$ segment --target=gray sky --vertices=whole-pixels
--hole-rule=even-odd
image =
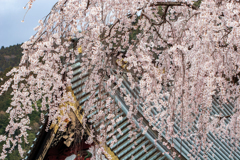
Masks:
[[[28,40],[28,39],[37,32],[33,30],[38,24],[38,20],[41,19],[49,13],[52,7],[58,0],[37,0],[34,2],[32,7],[28,12],[25,18],[23,24],[21,21],[26,13],[27,9],[24,10],[23,8],[27,3],[30,0],[0,0],[0,47],[2,46],[7,47],[18,43],[19,44],[23,42]]]

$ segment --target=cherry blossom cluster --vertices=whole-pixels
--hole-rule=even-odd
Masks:
[[[82,91],[90,95],[84,104],[84,117],[83,122],[85,128],[89,122],[94,126],[99,126],[99,132],[91,128],[88,144],[96,140],[101,142],[97,154],[105,152],[101,144],[105,143],[108,136],[113,138],[112,145],[118,141],[112,131],[122,119],[122,117],[115,119],[121,107],[114,97],[117,93],[129,108],[127,116],[131,125],[129,137],[134,139],[137,132],[142,130],[144,135],[150,127],[158,132],[156,143],[164,137],[170,144],[174,138],[194,141],[191,153],[196,155],[202,150],[208,151],[212,146],[207,137],[208,132],[224,140],[230,137],[233,151],[239,143],[240,134],[239,115],[240,107],[238,77],[240,70],[240,43],[240,3],[236,1],[214,0],[202,0],[200,6],[192,1],[134,0],[59,0],[45,19],[39,21],[39,25],[34,29],[38,32],[22,45],[23,50],[23,56],[18,68],[12,70],[7,74],[13,77],[0,88],[0,95],[11,86],[13,89],[11,106],[9,106],[10,122],[6,129],[7,136],[0,136],[0,140],[6,141],[1,158],[5,157],[8,152],[17,145],[22,156],[24,152],[21,148],[22,140],[27,141],[27,132],[30,122],[28,116],[34,110],[41,112],[48,111],[48,124],[56,123],[61,114],[59,105],[73,100],[66,91],[66,87],[70,86],[74,71],[67,65],[75,63],[75,59],[78,54],[78,48],[82,47],[81,60],[81,78],[88,76]],[[230,115],[217,114],[213,111],[212,102],[214,98],[218,98],[220,104],[217,109],[220,113],[223,104],[230,103],[234,105]],[[142,125],[143,119],[136,119],[141,124],[137,127],[133,117],[139,112],[149,122],[149,126]],[[75,46],[69,40],[72,36],[79,40]],[[86,116],[93,112],[98,112],[87,120]],[[36,101],[41,101],[41,108],[36,105]],[[67,106],[64,112],[69,110],[72,106]],[[122,134],[121,129],[117,129],[118,134]],[[33,1],[29,1],[30,9]],[[20,134],[14,134],[20,129]],[[176,153],[170,153],[174,157]]]

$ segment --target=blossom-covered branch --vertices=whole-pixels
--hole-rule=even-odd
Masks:
[[[200,7],[190,1],[164,2],[160,0],[139,0],[135,1],[123,0],[59,0],[45,20],[40,20],[36,35],[22,45],[23,50],[23,56],[18,69],[14,69],[8,74],[14,77],[1,86],[0,93],[5,92],[10,85],[13,89],[13,97],[11,105],[8,110],[10,114],[10,122],[6,130],[8,135],[0,139],[7,142],[3,149],[2,159],[6,156],[8,149],[22,143],[22,140],[26,140],[29,121],[28,115],[35,109],[41,112],[48,111],[49,123],[56,123],[57,117],[61,117],[59,105],[72,100],[66,91],[66,87],[71,85],[71,80],[75,81],[72,68],[67,65],[75,63],[76,57],[80,57],[81,71],[80,79],[86,80],[82,91],[90,95],[84,105],[84,114],[83,125],[90,121],[93,125],[101,125],[99,132],[92,129],[89,144],[94,136],[99,141],[106,142],[107,133],[115,125],[114,114],[120,107],[114,98],[114,94],[121,97],[129,108],[128,117],[132,128],[139,130],[135,123],[134,119],[138,113],[148,122],[149,126],[143,126],[141,118],[138,121],[145,134],[150,127],[157,131],[159,136],[155,141],[160,141],[162,136],[170,143],[174,137],[194,141],[192,148],[192,155],[197,154],[203,149],[208,149],[212,146],[206,138],[209,132],[224,139],[229,135],[236,145],[232,147],[238,147],[239,141],[240,127],[238,122],[240,109],[238,77],[240,70],[239,38],[240,32],[239,20],[240,13],[239,9],[240,5],[237,1],[226,1],[202,0]],[[212,106],[212,100],[217,97],[222,104],[230,102],[235,105],[229,115],[217,115]],[[38,99],[43,103],[41,109],[33,105]],[[97,116],[86,118],[90,113],[98,111]],[[65,110],[67,113],[72,106],[66,106]],[[81,47],[80,56],[77,49]],[[112,146],[117,140],[113,138]],[[17,130],[22,131],[16,136]],[[217,110],[222,110],[219,104]],[[129,137],[134,138],[134,132]],[[105,126],[109,120],[109,126]],[[176,125],[179,130],[175,131]],[[103,153],[99,150],[99,154]]]

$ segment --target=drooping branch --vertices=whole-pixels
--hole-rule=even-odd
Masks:
[[[235,109],[239,109],[239,92],[235,93],[240,88],[236,85],[231,86],[225,77],[215,75],[216,72],[225,73],[227,78],[235,75],[240,70],[235,66],[239,66],[237,50],[237,46],[239,31],[239,26],[234,25],[232,32],[229,28],[224,31],[213,31],[222,28],[213,23],[217,18],[218,24],[226,24],[238,18],[236,7],[229,2],[222,1],[223,4],[231,4],[222,9],[229,11],[222,19],[218,18],[220,9],[213,5],[213,0],[203,2],[204,7],[200,9],[190,2],[160,2],[132,3],[128,0],[122,0],[123,4],[115,1],[93,0],[62,0],[58,6],[46,18],[35,37],[24,46],[25,50],[25,60],[30,62],[29,67],[19,69],[14,78],[14,84],[21,77],[25,77],[27,85],[35,88],[39,94],[32,93],[33,97],[47,95],[47,98],[57,104],[62,102],[61,96],[65,95],[65,91],[58,92],[59,87],[64,88],[66,81],[70,81],[73,76],[63,71],[60,61],[63,57],[67,61],[78,53],[76,47],[72,48],[68,45],[81,46],[83,50],[81,57],[81,66],[74,66],[74,71],[81,70],[81,76],[89,77],[83,84],[86,88],[81,88],[83,92],[90,93],[89,97],[85,104],[89,110],[86,112],[102,111],[102,117],[109,113],[103,110],[105,95],[101,92],[97,92],[108,88],[113,93],[120,93],[123,99],[132,109],[142,109],[147,122],[156,124],[155,128],[160,135],[164,132],[171,138],[184,138],[191,141],[192,137],[187,135],[196,135],[197,141],[196,146],[207,145],[205,140],[209,131],[215,131],[216,126],[212,126],[209,122],[210,115],[207,109],[211,110],[212,101],[211,97],[216,89],[223,91],[219,97],[227,99],[231,97],[236,98]],[[229,129],[234,139],[239,136],[230,130],[235,122],[229,115],[221,115],[220,120],[226,118],[230,119],[230,125],[218,124],[223,126],[221,132]],[[123,76],[129,81],[129,94],[121,87]],[[77,25],[90,26],[91,30],[76,33]],[[12,103],[14,108],[20,100],[29,101],[29,96],[16,97],[17,93],[12,95],[19,99]],[[26,70],[42,77],[29,79],[25,75]],[[111,25],[105,24],[105,15],[116,18]],[[49,101],[49,110],[52,114],[58,111],[57,107],[53,108],[53,103]],[[77,41],[71,43],[67,38],[74,35]],[[135,22],[135,15],[140,9],[142,14]],[[74,77],[74,86],[78,88],[78,78]],[[127,117],[131,119],[138,111],[136,110]],[[106,132],[105,118],[101,120],[104,129]],[[222,48],[217,45],[218,41],[224,41]],[[16,88],[20,96],[23,88]],[[58,80],[63,73],[65,77],[62,81]],[[31,108],[31,105],[24,104],[23,108]],[[151,109],[156,109],[159,113],[155,115]],[[174,124],[181,128],[175,132]],[[55,91],[51,90],[45,86],[53,86]],[[224,93],[227,89],[235,94]],[[109,109],[114,110],[109,100]],[[41,80],[45,81],[40,84],[34,84]],[[231,117],[236,117],[238,113],[233,113]],[[118,53],[124,47],[124,53]],[[119,64],[119,60],[125,63],[123,65]],[[38,59],[33,59],[41,57],[40,64]],[[223,62],[230,62],[226,66]],[[90,136],[93,130],[89,129]],[[19,118],[12,115],[13,119]],[[98,97],[100,101],[95,103]],[[176,16],[173,20],[169,18]],[[171,7],[171,14],[168,13]],[[52,100],[52,95],[56,97]],[[110,117],[110,121],[115,119]],[[97,124],[93,121],[93,126]],[[221,133],[216,130],[216,134]],[[200,115],[201,121],[197,116]],[[181,55],[178,50],[182,51]]]

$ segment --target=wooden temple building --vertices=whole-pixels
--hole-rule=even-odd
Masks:
[[[50,126],[50,130],[47,132],[45,131],[47,123],[47,119],[45,124],[41,126],[39,131],[36,136],[34,143],[25,158],[27,160],[71,160],[66,158],[73,156],[72,160],[90,160],[93,153],[90,153],[88,150],[91,146],[85,143],[87,139],[89,131],[87,127],[85,130],[84,136],[78,140],[75,139],[79,137],[75,129],[81,128],[82,120],[82,116],[84,108],[82,108],[83,104],[89,97],[90,93],[86,93],[82,92],[83,84],[87,79],[87,75],[82,79],[79,78],[80,70],[80,59],[78,58],[75,64],[72,64],[73,72],[72,87],[68,87],[66,91],[72,92],[72,94],[75,98],[76,103],[74,105],[76,108],[76,112],[72,111],[69,116],[71,117],[71,123],[64,132],[60,131],[57,125]],[[122,121],[117,123],[114,128],[114,134],[119,142],[110,147],[110,144],[113,138],[108,138],[104,148],[107,153],[111,155],[111,159],[115,160],[124,159],[139,159],[164,160],[171,159],[171,155],[163,154],[169,151],[166,146],[161,143],[155,143],[154,139],[158,138],[157,137],[157,131],[152,130],[150,126],[147,132],[144,136],[140,130],[133,141],[129,141],[129,134],[130,130],[128,126],[130,126],[127,116],[128,111],[128,107],[120,96],[116,94],[114,99],[122,104],[118,109],[116,119],[121,116],[123,117]],[[136,119],[142,117],[142,115],[139,111],[135,118],[136,125],[138,126]],[[143,123],[149,126],[147,120],[143,119]],[[116,130],[120,128],[122,132],[122,135]],[[127,89],[128,87],[127,80],[124,84]],[[93,145],[101,142],[94,141]],[[95,129],[99,129],[100,126],[98,124]],[[71,137],[74,137],[74,143],[71,139]],[[185,159],[183,156],[177,159]],[[92,116],[91,113],[88,117]],[[108,159],[105,155],[105,159]],[[165,140],[166,144],[168,142]]]
[[[80,79],[79,76],[81,72],[80,63],[80,58],[78,57],[75,63],[71,65],[73,70],[72,87],[67,88],[67,91],[72,92],[75,98],[75,102],[74,107],[76,107],[76,111],[72,111],[70,115],[71,119],[71,123],[67,126],[65,131],[60,131],[57,125],[52,125],[47,133],[45,130],[47,123],[47,118],[45,124],[41,126],[39,131],[37,134],[33,144],[27,155],[24,159],[27,160],[90,160],[94,154],[89,149],[95,145],[102,142],[94,141],[90,147],[86,142],[89,132],[89,127],[87,125],[83,135],[77,132],[81,130],[82,119],[84,107],[83,104],[89,97],[91,93],[84,93],[82,90],[84,86],[84,83],[87,79],[88,75]],[[153,141],[159,137],[157,133],[145,118],[143,118],[143,124],[149,128],[146,133],[142,135],[142,130],[138,131],[133,141],[128,140],[131,129],[129,129],[130,123],[126,115],[128,114],[129,108],[124,101],[120,94],[116,93],[115,95],[110,95],[119,103],[119,108],[116,115],[116,119],[121,116],[124,118],[116,124],[114,128],[114,134],[119,142],[111,146],[112,136],[108,138],[104,148],[107,153],[111,155],[111,159],[116,160],[173,160],[171,159],[182,160],[189,159],[189,156],[192,142],[179,139],[174,137],[173,141],[167,141],[164,135],[162,135],[162,141]],[[231,152],[231,148],[224,142],[215,138],[210,132],[208,135],[208,139],[212,141],[216,147],[212,147],[210,151],[207,154],[207,159],[216,160],[230,160],[229,156]],[[217,114],[230,115],[233,109],[233,105],[229,104],[222,104],[215,98],[213,102],[213,112]],[[131,90],[127,78],[123,76],[123,86],[132,96],[136,96],[139,94],[139,90]],[[137,119],[144,116],[140,108],[140,110],[133,119],[136,125],[139,126]],[[177,154],[177,158],[173,158],[172,149],[169,150],[166,144],[170,145],[174,142],[174,150]],[[240,147],[239,150],[234,151],[232,160],[240,159]],[[197,159],[205,160],[203,151],[198,155],[192,155]],[[173,126],[176,133],[180,128],[176,125]],[[160,112],[156,110],[152,110],[152,114],[155,115]],[[118,128],[121,128],[122,134],[118,133]],[[96,124],[95,129],[98,130],[100,126]],[[88,118],[97,113],[93,113],[87,116]],[[223,109],[219,109],[219,105],[223,105]],[[110,159],[106,155],[104,159]]]

